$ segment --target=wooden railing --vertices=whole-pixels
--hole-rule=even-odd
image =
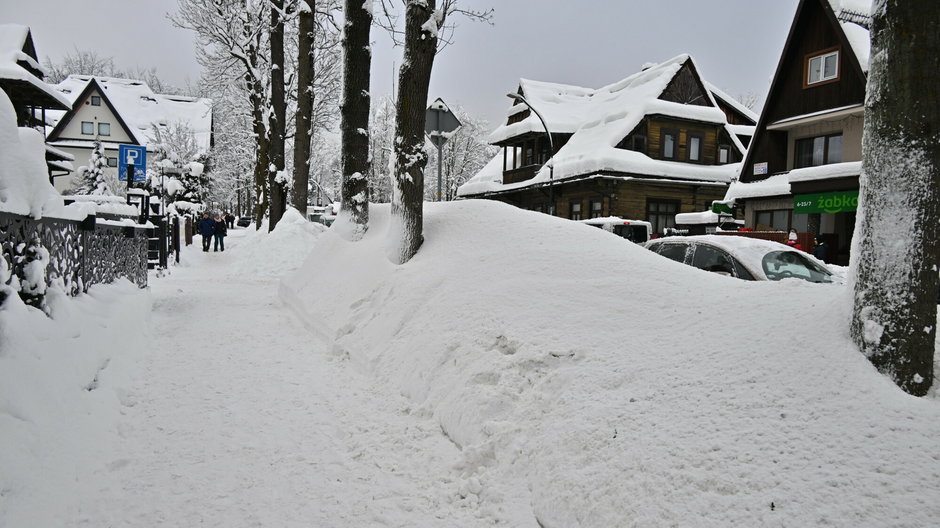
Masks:
[[[516,183],[532,179],[541,167],[541,165],[536,164],[508,170],[503,172],[503,184],[509,184]]]

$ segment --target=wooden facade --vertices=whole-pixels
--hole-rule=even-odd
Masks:
[[[790,118],[864,104],[867,78],[852,48],[831,9],[822,4],[828,0],[803,0],[799,5],[752,143],[742,169],[741,182],[759,181],[768,175],[789,171],[788,145],[789,135],[786,131],[767,129],[768,125]],[[836,82],[825,82],[807,86],[806,81],[807,58],[832,50],[839,50],[839,70]],[[767,174],[754,174],[754,164],[767,163]]]
[[[651,204],[676,204],[675,213],[697,212],[709,208],[714,200],[723,200],[727,189],[727,185],[708,182],[697,184],[685,182],[670,182],[662,180],[627,179],[613,175],[609,175],[574,181],[562,181],[554,184],[554,194],[556,206],[556,216],[578,220],[594,217],[615,216],[638,220],[650,220],[655,211],[651,211]],[[489,197],[524,209],[547,212],[549,203],[549,189],[547,185],[499,193]],[[580,205],[580,215],[574,215],[574,204]],[[593,209],[595,202],[600,202],[600,210]]]

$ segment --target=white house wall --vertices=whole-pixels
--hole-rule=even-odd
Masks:
[[[96,135],[98,128],[98,123],[110,123],[110,136],[101,136],[102,141],[130,144],[132,140],[124,131],[117,118],[110,110],[102,98],[101,106],[94,106],[90,104],[91,96],[100,96],[97,90],[94,90],[75,113],[72,119],[62,131],[58,139],[72,139],[94,141],[95,135],[82,134],[81,127],[82,122],[93,122]]]
[[[72,155],[75,158],[72,164],[75,170],[67,176],[54,177],[54,187],[61,193],[70,189],[76,185],[80,180],[80,175],[79,168],[89,166],[93,143],[89,142],[88,148],[68,147],[56,146],[57,149]],[[118,155],[117,149],[104,148],[104,155],[109,158],[113,158],[116,162]],[[105,172],[117,178],[117,167],[105,167]]]

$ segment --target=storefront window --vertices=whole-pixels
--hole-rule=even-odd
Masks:
[[[789,216],[790,210],[770,210],[768,211],[758,211],[756,215],[756,223],[758,228],[767,228],[784,231],[788,230],[789,226]]]

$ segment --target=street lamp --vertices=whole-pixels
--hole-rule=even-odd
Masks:
[[[553,163],[554,150],[552,138],[548,128],[543,117],[522,95],[515,93],[506,93],[507,97],[524,104],[538,117],[541,122],[548,140],[550,149],[550,156],[546,163],[550,169],[549,190],[549,214],[555,216],[555,206],[553,186]]]

